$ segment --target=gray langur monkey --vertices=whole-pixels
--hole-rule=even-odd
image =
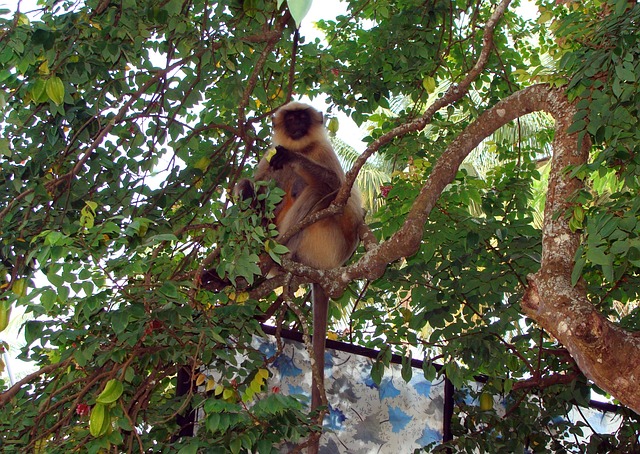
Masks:
[[[273,118],[273,144],[276,150],[274,155],[263,158],[258,164],[254,180],[273,181],[286,193],[275,210],[275,222],[280,238],[306,217],[328,207],[332,202],[345,179],[345,174],[327,136],[322,113],[310,106],[299,102],[291,102],[278,109]],[[354,186],[341,214],[324,218],[306,227],[286,241],[292,260],[319,269],[329,269],[341,266],[351,257],[359,242],[358,229],[365,219],[360,192]],[[323,379],[324,373],[324,358],[329,298],[320,285],[313,283],[313,359]],[[241,180],[233,191],[243,199],[255,197],[253,184],[250,180]],[[321,404],[320,390],[314,376],[312,383],[312,396],[311,409],[315,411]]]

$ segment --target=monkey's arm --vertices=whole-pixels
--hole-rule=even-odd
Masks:
[[[293,152],[280,145],[276,147],[276,153],[269,162],[269,166],[275,170],[279,170],[288,165],[293,165],[297,167],[298,172],[304,179],[309,186],[313,187],[323,196],[334,192],[338,190],[342,182],[340,177],[336,172],[309,159],[300,153]]]

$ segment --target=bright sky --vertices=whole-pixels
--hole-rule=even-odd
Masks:
[[[312,5],[307,15],[303,20],[300,29],[301,35],[304,35],[308,40],[312,40],[323,37],[319,30],[313,24],[321,19],[330,20],[340,15],[345,15],[347,12],[347,3],[340,0],[315,0]],[[361,153],[366,148],[366,144],[362,140],[367,134],[364,130],[360,129],[353,120],[340,111],[336,110],[329,113],[338,119],[340,127],[337,133],[338,137]],[[534,20],[538,15],[538,9],[532,0],[521,0],[521,6],[516,8],[516,12],[522,17],[529,20]],[[311,104],[320,111],[325,112],[328,106],[324,99],[320,98],[316,98],[310,101],[307,98],[302,100]]]
[[[338,0],[315,0],[307,15],[302,22],[300,28],[300,33],[309,41],[324,37],[320,31],[316,28],[314,24],[321,19],[330,20],[340,15],[346,14],[347,10],[347,6],[346,2]],[[359,128],[354,121],[342,112],[336,110],[329,113],[338,119],[340,126],[336,136],[360,152],[364,151],[366,145],[362,140],[367,134]],[[312,100],[304,97],[303,101],[313,105],[314,107],[322,112],[326,112],[328,105],[323,98],[318,97]]]

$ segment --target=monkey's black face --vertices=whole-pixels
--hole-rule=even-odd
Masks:
[[[303,110],[294,110],[285,112],[283,120],[283,123],[287,136],[295,140],[299,139],[306,136],[313,123],[313,119],[311,113],[307,108]]]

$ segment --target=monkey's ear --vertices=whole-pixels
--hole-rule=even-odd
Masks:
[[[323,113],[321,112],[319,112],[320,119],[320,123],[323,124],[324,124],[324,122],[325,118]]]

